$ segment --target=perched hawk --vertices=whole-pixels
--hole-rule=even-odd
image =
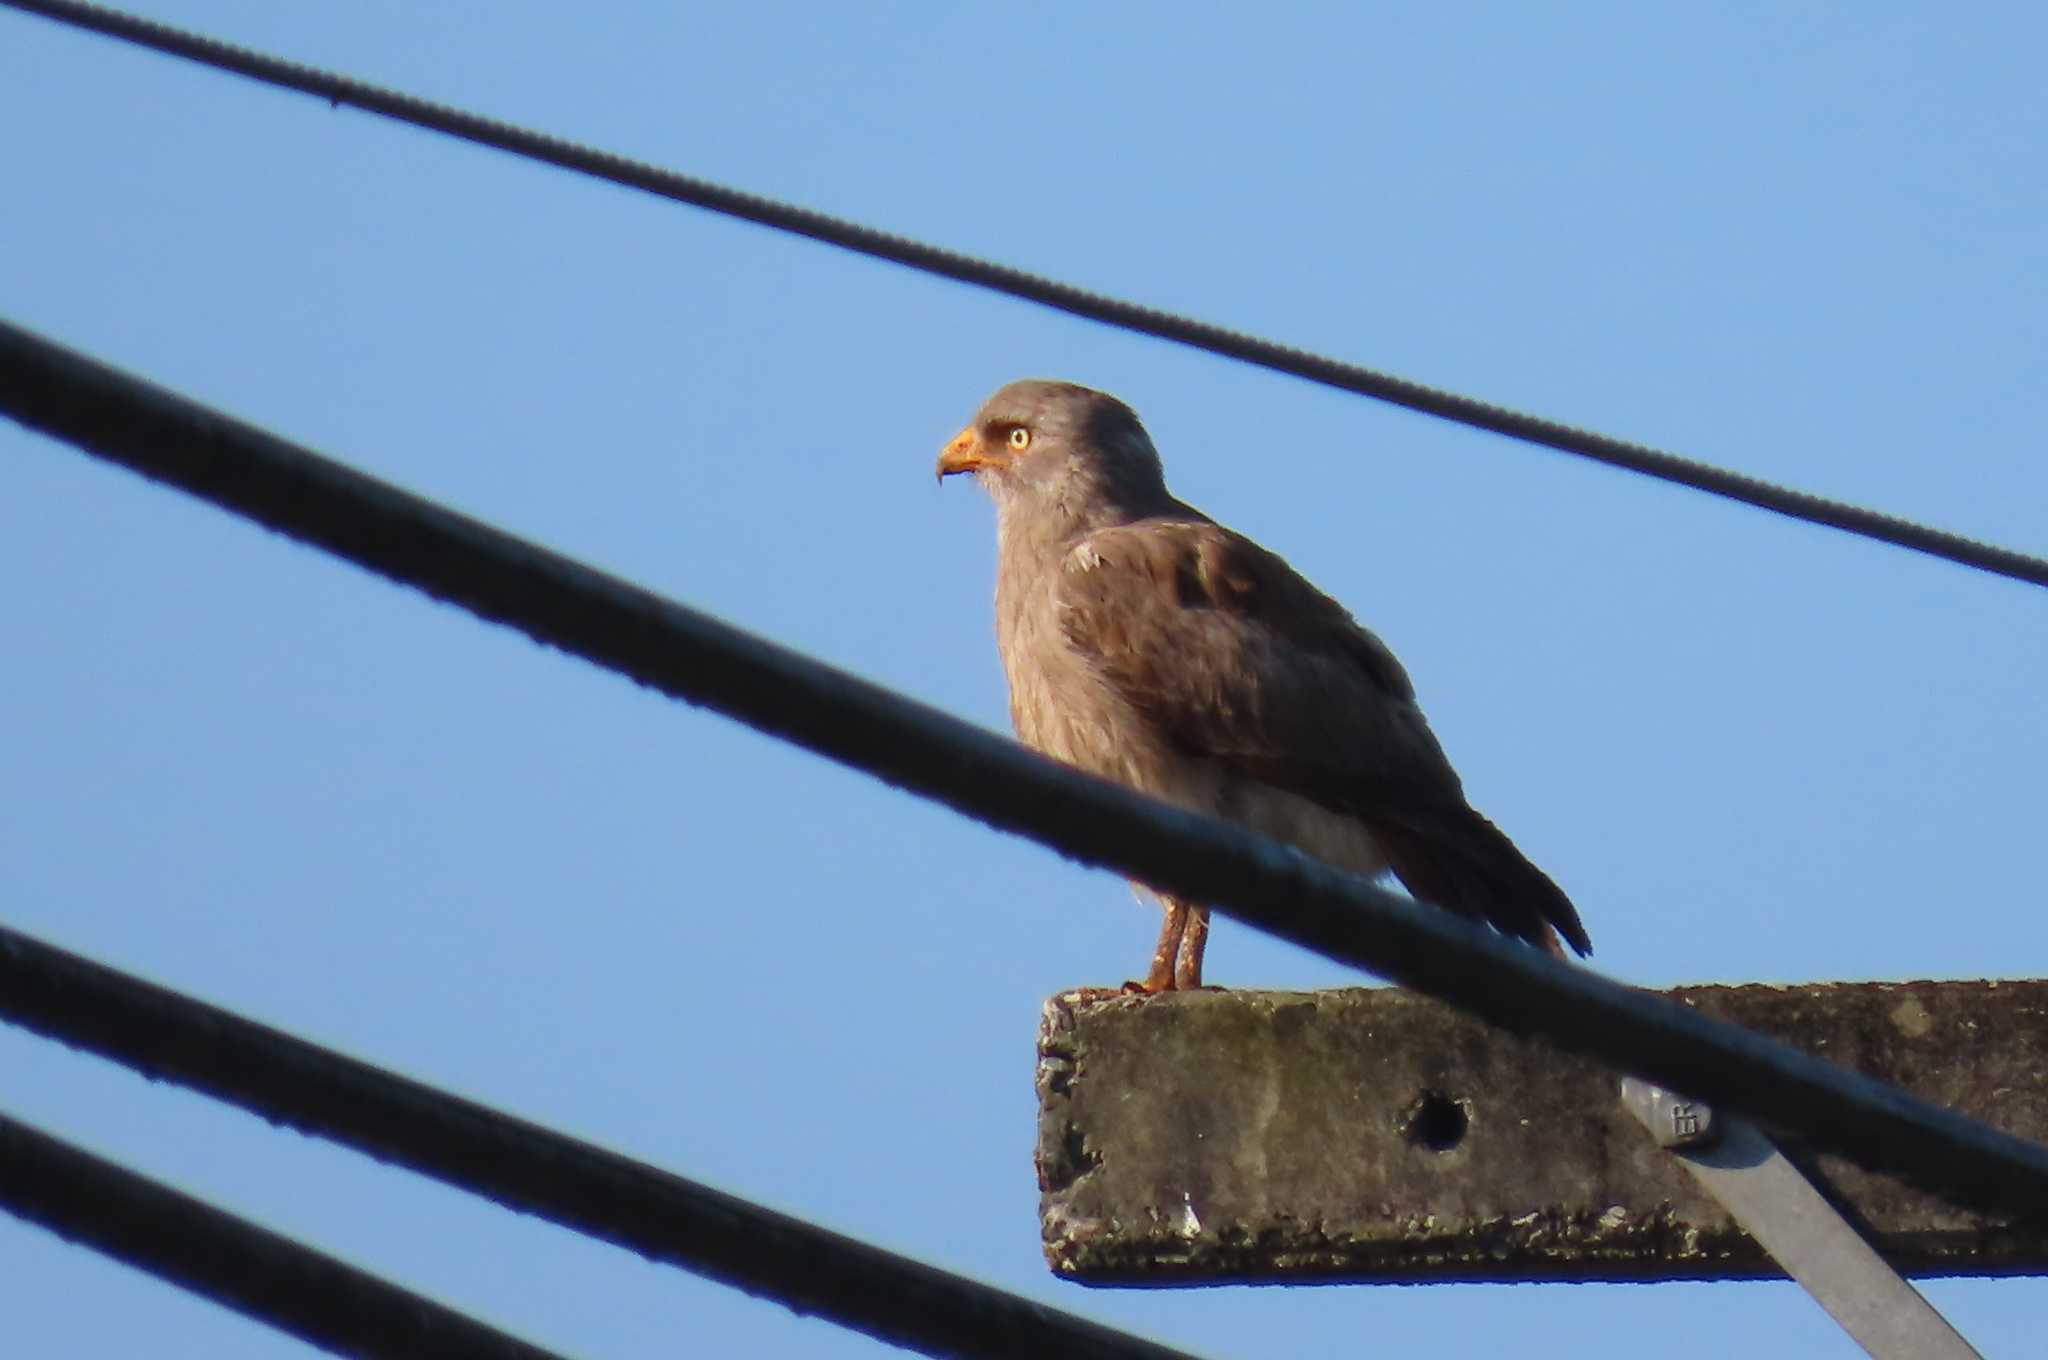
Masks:
[[[1385,644],[1273,554],[1171,496],[1154,445],[1131,409],[1107,394],[1064,382],[1014,382],[993,394],[939,456],[938,474],[975,473],[998,507],[997,636],[1015,728],[1022,742],[1052,757],[1187,808],[1237,822],[1347,871],[1370,875],[1390,868],[1416,896],[1560,955],[1559,934],[1583,955],[1591,945],[1571,901],[1489,821],[1473,809],[1415,701],[1410,680]],[[1161,893],[1166,920],[1142,988],[1149,992],[1200,986],[1208,909]]]

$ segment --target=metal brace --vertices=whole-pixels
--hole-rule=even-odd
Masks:
[[[1621,1083],[1622,1103],[1732,1216],[1874,1360],[1982,1360],[1977,1351],[1902,1277],[1864,1239],[1754,1125],[1639,1079],[1625,1076]]]

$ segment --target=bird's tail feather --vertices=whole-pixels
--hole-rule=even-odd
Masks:
[[[1392,870],[1413,895],[1468,917],[1489,922],[1498,929],[1562,956],[1558,935],[1582,956],[1591,952],[1590,940],[1570,899],[1489,820],[1470,807],[1376,824],[1373,829]]]

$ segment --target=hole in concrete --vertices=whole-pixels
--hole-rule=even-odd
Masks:
[[[1468,1130],[1469,1116],[1463,1102],[1436,1091],[1424,1091],[1412,1106],[1404,1123],[1404,1131],[1410,1143],[1440,1153],[1448,1152],[1460,1144]]]
[[[1064,1192],[1103,1163],[1101,1154],[1087,1145],[1085,1134],[1078,1126],[1068,1123],[1062,1131],[1055,1147],[1042,1148],[1038,1160],[1038,1170],[1042,1189],[1051,1192]]]

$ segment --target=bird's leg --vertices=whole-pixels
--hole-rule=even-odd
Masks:
[[[1150,994],[1173,989],[1176,985],[1176,965],[1190,914],[1188,906],[1174,898],[1161,895],[1164,914],[1162,929],[1146,979],[1133,985],[1135,989]]]
[[[1186,925],[1179,941],[1174,964],[1173,985],[1177,990],[1195,990],[1202,986],[1201,978],[1203,959],[1209,928],[1210,911],[1207,907],[1192,906],[1187,909]]]

